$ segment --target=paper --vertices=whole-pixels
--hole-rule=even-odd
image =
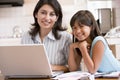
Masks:
[[[111,72],[110,74],[106,74],[102,76],[104,77],[109,77],[118,78],[120,75],[120,71],[118,72]]]
[[[79,79],[84,80],[94,80],[94,76],[87,72],[77,71],[73,72],[71,72],[62,74],[57,76],[56,78],[55,76],[55,79],[60,80],[79,80],[77,79],[81,80]]]
[[[116,78],[120,77],[120,71],[116,71],[118,72],[114,72],[104,73],[95,73],[95,76],[96,78],[99,77],[112,78]]]

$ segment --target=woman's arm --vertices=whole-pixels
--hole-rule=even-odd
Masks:
[[[92,50],[92,58],[91,58],[87,49],[87,45],[88,45],[86,41],[84,41],[79,44],[80,51],[81,51],[84,62],[87,68],[90,73],[95,73],[98,69],[103,56],[104,50],[104,45],[102,41],[97,41]]]
[[[74,43],[70,45],[70,49],[69,53],[68,62],[69,70],[71,71],[75,71],[79,69],[80,67],[81,58],[80,55],[79,56],[75,50],[75,48],[79,48],[76,46],[79,44],[76,43]]]
[[[51,65],[52,69],[52,71],[58,71],[69,72],[69,70],[67,66],[57,65]]]

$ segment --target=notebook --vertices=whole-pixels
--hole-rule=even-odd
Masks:
[[[4,45],[0,46],[0,69],[2,74],[7,77],[12,78],[45,78],[54,77],[59,74],[63,72],[54,72],[54,76],[48,59],[47,53],[46,55],[46,50],[43,44],[20,44],[18,45],[6,45],[8,46]]]

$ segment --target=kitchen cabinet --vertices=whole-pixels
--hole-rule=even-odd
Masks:
[[[112,14],[111,8],[100,8],[102,9],[98,9],[98,15],[99,25],[101,30],[103,34],[107,33],[112,27],[112,18],[111,14],[112,16],[111,12]]]
[[[113,44],[111,45],[110,46],[110,47],[115,57],[120,61],[120,53],[119,55],[120,51],[120,44]]]

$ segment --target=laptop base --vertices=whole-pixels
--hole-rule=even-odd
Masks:
[[[6,75],[5,80],[8,79],[47,79],[52,78],[52,76],[46,75],[9,75],[11,76],[7,76]]]

